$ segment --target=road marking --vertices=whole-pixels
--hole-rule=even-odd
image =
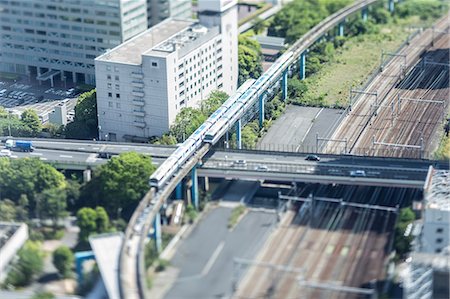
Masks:
[[[73,158],[73,156],[67,155],[60,155],[61,158]]]
[[[325,109],[323,108],[322,107],[311,121],[311,123],[309,127],[303,137],[300,143],[297,147],[295,151],[298,152],[300,147],[303,143],[313,126],[315,121],[318,117],[320,113]]]
[[[40,157],[40,160],[44,160],[42,161],[48,160],[48,159],[44,157]]]
[[[83,147],[81,147],[77,149],[81,150],[85,150],[85,148]]]
[[[42,153],[30,153],[30,155],[41,156],[42,156]]]
[[[222,241],[218,246],[212,255],[203,269],[201,273],[202,276],[207,275],[210,270],[217,259],[224,246],[224,241]]]

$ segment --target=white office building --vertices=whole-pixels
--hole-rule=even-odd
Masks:
[[[147,0],[147,9],[148,27],[151,27],[164,20],[169,17],[180,19],[187,19],[191,18],[192,14],[192,9],[191,0]]]
[[[414,250],[411,254],[404,272],[404,299],[419,299],[448,298],[449,291],[450,255],[450,183],[450,172],[447,170],[438,170],[430,169],[424,190],[424,196],[422,226],[422,230],[417,239],[417,243]]]
[[[199,0],[199,21],[189,20],[168,19],[97,58],[95,62],[99,129],[100,138],[119,141],[136,139],[145,140],[152,136],[159,136],[168,131],[176,116],[183,107],[195,107],[213,91],[219,89],[231,95],[236,89],[238,73],[237,46],[238,31],[236,1],[224,0],[219,1]]]
[[[52,84],[54,80],[60,80],[64,82],[70,82],[95,84],[94,58],[147,29],[147,0],[4,0],[0,0],[0,71],[23,74],[42,81],[51,80]]]
[[[449,171],[438,170],[434,170],[428,187],[425,191],[425,198],[423,216],[423,228],[420,242],[421,252],[428,253],[439,253],[446,247],[450,245],[450,173]]]

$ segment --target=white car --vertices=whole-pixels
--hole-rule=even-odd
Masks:
[[[366,174],[364,170],[353,170],[355,171],[350,171],[350,176],[355,177],[366,177]]]
[[[8,149],[4,149],[0,150],[0,157],[11,157],[11,151]]]

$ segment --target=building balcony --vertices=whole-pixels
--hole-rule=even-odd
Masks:
[[[131,75],[132,78],[139,79],[143,79],[144,77],[143,73],[140,73],[132,72]]]
[[[144,83],[140,81],[132,81],[131,83],[132,87],[143,88],[144,88]]]
[[[133,115],[139,117],[145,117],[145,111],[141,110],[133,110]]]
[[[140,120],[136,120],[133,122],[134,126],[141,128],[145,128],[146,127],[146,123],[144,121]]]
[[[145,101],[141,99],[133,99],[132,104],[133,102],[133,105],[141,107],[145,106]]]
[[[133,90],[132,93],[133,96],[139,97],[143,98],[145,95],[143,91],[141,91]]]

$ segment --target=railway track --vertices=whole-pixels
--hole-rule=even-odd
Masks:
[[[377,211],[343,206],[338,203],[317,201],[312,212],[307,203],[297,203],[298,211],[294,218],[292,210],[271,237],[266,246],[248,269],[245,276],[237,286],[234,298],[325,298],[329,299],[364,298],[359,295],[341,291],[320,289],[309,287],[308,282],[328,283],[333,285],[360,288],[371,288],[371,281],[384,280],[385,259],[388,253],[387,247],[392,236],[395,220],[395,214],[387,211]],[[419,195],[411,191],[400,189],[382,189],[374,187],[361,187],[323,186],[319,188],[320,197],[335,193],[346,201],[350,199],[358,203],[387,204],[394,206]],[[298,196],[305,197],[310,193],[310,189],[300,189]],[[264,267],[256,265],[263,262]],[[307,284],[301,284],[302,280]]]
[[[428,29],[411,40],[410,45],[403,48],[388,64],[383,67],[383,72],[379,74],[359,97],[346,118],[334,133],[332,139],[348,139],[347,149],[350,153],[377,156],[408,157],[420,157],[423,153],[432,151],[436,145],[432,141],[437,130],[448,107],[449,54],[448,49],[449,41],[449,15],[438,21],[433,29]],[[342,144],[330,141],[326,146],[324,152],[335,152],[337,148],[341,148]],[[429,99],[431,102],[421,102],[407,99]],[[394,148],[385,144],[411,145]],[[405,69],[410,71],[405,78]]]

